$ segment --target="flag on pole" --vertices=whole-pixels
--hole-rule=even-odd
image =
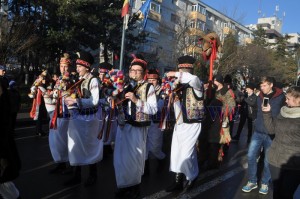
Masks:
[[[141,7],[137,13],[139,15],[139,19],[141,19],[143,24],[142,28],[144,29],[146,25],[147,21],[147,18],[150,10],[151,0],[147,0]]]
[[[129,0],[124,0],[123,7],[122,8],[121,15],[122,19],[127,13],[128,15],[129,10],[129,6],[130,6]]]

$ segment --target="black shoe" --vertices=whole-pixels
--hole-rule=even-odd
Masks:
[[[64,175],[68,175],[73,173],[73,167],[69,166],[68,167],[63,170],[62,170],[61,174]]]
[[[115,198],[124,198],[127,194],[128,196],[128,192],[130,192],[130,187],[125,187],[127,188],[118,188],[116,192],[115,193]]]
[[[193,181],[190,180],[188,181],[185,187],[185,190],[188,191],[192,189],[195,184],[196,179],[192,180]]]
[[[158,165],[156,170],[158,174],[159,173],[163,172],[165,165],[165,157],[164,159],[158,160]]]
[[[97,176],[89,176],[85,182],[84,185],[86,187],[92,186],[92,185],[96,184],[97,180]]]
[[[62,170],[63,172],[66,168],[66,167],[65,163],[61,163],[57,164],[57,166],[49,171],[49,174],[57,174],[62,173]]]
[[[144,176],[148,176],[150,173],[149,160],[148,158],[145,162],[144,171],[143,177]]]
[[[139,184],[131,187],[130,186],[130,191],[128,193],[125,197],[129,199],[137,199],[140,195],[140,191]]]
[[[81,183],[81,178],[77,177],[74,177],[64,183],[64,186],[73,186]]]
[[[181,173],[176,173],[175,180],[170,186],[165,189],[166,192],[171,192],[183,190],[183,174]]]

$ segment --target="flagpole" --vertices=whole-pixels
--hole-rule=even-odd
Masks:
[[[129,14],[126,14],[123,18],[123,23],[122,36],[121,45],[120,60],[119,69],[122,70],[124,56],[125,42],[125,35],[127,27],[127,21]]]

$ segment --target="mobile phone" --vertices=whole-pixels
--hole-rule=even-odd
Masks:
[[[265,97],[263,99],[263,106],[266,107],[267,107],[267,106],[269,103],[269,98]]]

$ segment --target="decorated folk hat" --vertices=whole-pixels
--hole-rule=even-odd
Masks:
[[[194,66],[192,65],[194,64],[196,60],[192,56],[186,55],[184,56],[182,56],[178,58],[178,66],[179,70],[181,68],[191,68],[191,70]]]
[[[154,69],[149,69],[149,71],[148,71],[146,76],[148,80],[149,79],[159,79],[159,74],[158,70]]]
[[[145,71],[147,67],[147,63],[144,58],[141,54],[135,54],[137,55],[132,54],[133,58],[133,59],[130,65],[130,69],[133,65],[138,65],[142,67],[144,70]]]
[[[89,52],[82,51],[75,53],[79,56],[78,57],[76,61],[76,65],[80,65],[86,67],[86,68],[90,68],[94,61],[94,59],[92,55]]]
[[[103,62],[99,64],[99,73],[106,73],[112,69],[113,68],[113,64],[112,66],[111,64],[106,62]]]
[[[63,64],[70,65],[71,63],[70,55],[68,53],[64,53],[63,56],[62,58],[61,56],[60,63],[61,64]]]

